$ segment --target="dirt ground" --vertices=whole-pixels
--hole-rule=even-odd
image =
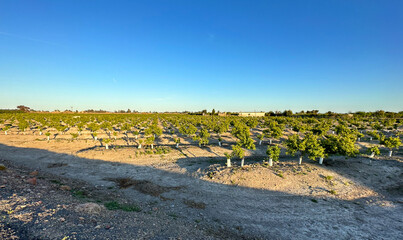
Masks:
[[[107,150],[98,142],[88,139],[71,141],[61,135],[47,143],[43,136],[23,135],[0,135],[0,160],[9,170],[0,172],[4,184],[0,182],[1,202],[10,207],[0,209],[2,233],[34,239],[60,239],[64,237],[75,239],[122,239],[126,238],[161,239],[173,238],[190,239],[228,238],[283,239],[399,239],[403,232],[403,172],[403,159],[401,151],[391,158],[379,157],[370,163],[368,157],[353,158],[333,157],[326,159],[324,166],[305,158],[302,165],[298,165],[296,157],[286,157],[283,152],[279,162],[270,167],[263,161],[267,144],[257,146],[257,150],[247,154],[246,167],[240,168],[238,159],[233,159],[234,168],[226,168],[223,153],[230,151],[230,146],[224,142],[222,147],[212,144],[202,148],[182,142],[179,149],[169,145],[170,139],[160,139],[159,144],[170,150],[167,154],[147,154],[145,149],[139,149],[132,143],[119,140],[115,144],[122,146]],[[97,216],[80,216],[73,209],[79,203],[94,202],[102,205],[109,201],[134,204],[142,210],[132,212],[104,210]],[[31,220],[18,216],[26,214],[17,209],[22,205],[30,205],[24,209],[32,208]],[[29,172],[38,171],[37,186],[29,182]],[[39,213],[54,208],[54,215],[41,219]],[[79,216],[89,220],[89,225],[80,222]],[[60,190],[66,184],[71,190]],[[96,224],[90,220],[96,218]]]

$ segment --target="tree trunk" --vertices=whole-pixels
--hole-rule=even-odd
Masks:
[[[47,141],[51,140],[50,139],[49,135],[48,137],[47,135]]]
[[[179,143],[176,143],[176,148],[180,147],[179,146]]]
[[[374,138],[370,137],[370,141],[372,141],[372,139]]]
[[[320,157],[319,162],[320,165],[324,164],[323,163],[323,157]]]
[[[94,137],[95,141],[97,141],[97,136]]]
[[[109,148],[108,144],[105,145],[106,149],[110,149]]]
[[[360,138],[358,138],[358,142],[360,142]]]
[[[221,148],[221,142],[219,141],[218,143]]]
[[[372,158],[376,155],[374,154],[376,153],[372,152],[370,157]]]
[[[259,145],[261,145],[262,141],[263,140],[259,140]]]
[[[42,131],[40,131],[39,135],[42,135]]]
[[[302,163],[302,158],[304,157],[300,156],[299,159],[299,165],[303,164]]]
[[[269,160],[269,166],[273,166],[273,162],[271,158]]]
[[[269,140],[270,146],[272,143],[272,139]]]
[[[7,135],[7,131],[5,131],[5,135]]]
[[[392,156],[392,152],[394,151],[390,150],[388,156],[391,157]]]
[[[138,135],[135,135],[135,139],[137,140],[138,139]]]
[[[138,149],[141,149],[142,145],[140,144],[138,147]]]
[[[241,167],[245,166],[244,165],[244,158],[242,158],[241,163]]]
[[[151,144],[151,149],[153,149],[153,144]]]
[[[227,159],[227,164],[226,162],[227,167],[231,167],[231,159]]]

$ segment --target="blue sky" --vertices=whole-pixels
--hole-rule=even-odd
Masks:
[[[228,111],[312,110],[344,112],[361,110],[370,111],[381,109],[392,111],[403,111],[403,1],[399,0],[333,0],[223,1],[178,1],[174,0],[154,1],[34,1],[0,0],[0,108],[14,108],[18,105],[23,104],[35,109],[51,110],[56,109],[99,109],[114,110],[131,108],[140,111],[174,111],[212,109]]]

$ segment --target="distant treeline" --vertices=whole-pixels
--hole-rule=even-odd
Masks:
[[[23,113],[25,112],[20,110],[14,109],[0,109],[0,113]]]

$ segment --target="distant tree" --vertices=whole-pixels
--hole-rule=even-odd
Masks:
[[[17,109],[24,112],[29,112],[31,109],[28,107],[23,105],[19,105],[18,107],[17,105]]]

